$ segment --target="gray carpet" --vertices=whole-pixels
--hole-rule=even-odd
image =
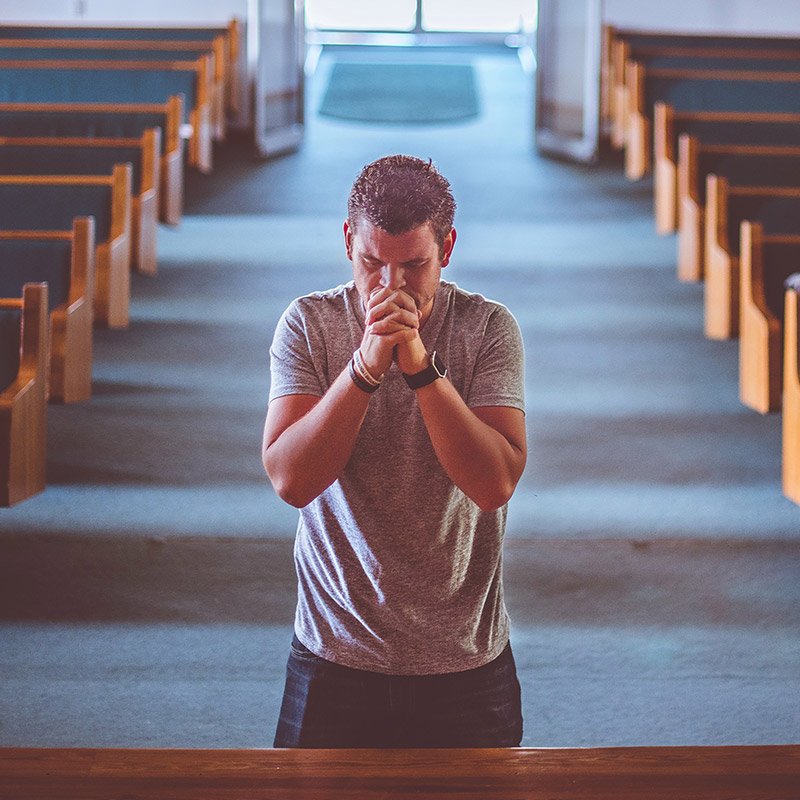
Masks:
[[[479,113],[473,66],[460,64],[420,63],[353,63],[339,62],[334,65],[319,112],[325,116],[376,123],[424,124],[446,122],[474,117]]]
[[[526,344],[529,465],[511,505],[506,560],[508,602],[523,693],[526,746],[788,743],[800,741],[800,513],[780,490],[780,416],[755,414],[737,401],[737,344],[703,339],[701,286],[680,284],[675,277],[676,240],[654,234],[651,182],[630,184],[613,157],[592,169],[541,159],[531,151],[528,84],[513,56],[454,54],[455,63],[474,60],[482,89],[482,115],[452,128],[364,125],[312,115],[302,152],[260,164],[235,137],[216,151],[217,170],[211,176],[188,175],[186,219],[178,230],[159,230],[160,275],[134,278],[131,329],[96,332],[95,396],[88,404],[50,407],[48,489],[0,516],[0,745],[246,747],[270,746],[277,711],[293,613],[292,541],[297,513],[279,501],[264,478],[259,451],[268,387],[268,346],[278,316],[294,296],[348,279],[342,236],[346,192],[362,164],[380,155],[401,151],[432,158],[452,181],[459,203],[457,248],[444,276],[508,304],[520,320]],[[318,106],[333,60],[325,53],[310,87],[309,103]],[[377,54],[348,52],[346,58],[374,62]]]

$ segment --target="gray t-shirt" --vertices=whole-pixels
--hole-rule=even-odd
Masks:
[[[502,588],[502,545],[507,508],[485,513],[453,484],[438,462],[412,391],[395,363],[372,398],[351,458],[337,480],[301,511],[295,545],[295,561],[299,582],[295,629],[299,640],[316,655],[345,666],[390,674],[431,674],[471,669],[492,661],[507,644],[509,623]],[[518,324],[505,306],[441,281],[430,314],[420,333],[428,352],[437,351],[447,368],[447,376],[469,407],[504,406],[524,409],[523,346]],[[295,300],[280,319],[271,348],[271,399],[291,394],[323,395],[348,363],[363,337],[365,314],[353,282]]]

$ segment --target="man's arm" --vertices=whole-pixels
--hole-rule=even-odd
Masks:
[[[284,501],[299,508],[308,504],[338,478],[350,458],[359,431],[363,422],[371,395],[356,386],[346,367],[321,398],[306,394],[287,395],[273,399],[268,408],[262,447],[262,461],[275,490]],[[381,321],[376,325],[367,325],[360,347],[361,353],[369,355],[371,375],[382,375],[391,363],[395,346],[416,335],[418,317],[412,302],[410,308],[385,301],[386,292],[375,292],[367,310],[367,317],[374,304],[383,302]]]
[[[484,511],[493,510],[502,506],[510,499],[525,467],[527,456],[525,417],[521,409],[498,406],[489,406],[470,409],[447,378],[440,378],[416,391],[420,409],[438,460],[452,481]]]
[[[348,461],[365,415],[370,396],[356,387],[345,368],[322,398],[311,395],[298,394],[275,398],[269,405],[265,425],[262,449],[263,464],[276,492],[282,500],[298,508],[305,506],[335,481]]]

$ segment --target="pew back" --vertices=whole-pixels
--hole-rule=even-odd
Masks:
[[[0,207],[4,207],[3,224],[7,229],[26,230],[72,230],[74,216],[91,216],[95,218],[95,232],[97,240],[94,297],[95,322],[112,327],[127,327],[129,318],[131,240],[131,168],[129,164],[115,165],[112,174],[80,176],[73,175],[23,176],[0,175]]]
[[[114,139],[142,137],[148,129],[160,128],[161,157],[160,161],[159,216],[162,222],[178,225],[182,216],[183,198],[183,145],[180,133],[181,121],[183,117],[183,97],[175,94],[162,104],[46,103],[0,103],[0,136],[15,137],[93,137]]]
[[[0,230],[0,296],[13,296],[21,294],[23,285],[30,282],[47,282],[50,301],[50,344],[49,399],[60,402],[75,402],[89,399],[91,395],[92,333],[93,314],[92,301],[95,266],[94,219],[89,217],[74,219],[72,231],[26,231]]]

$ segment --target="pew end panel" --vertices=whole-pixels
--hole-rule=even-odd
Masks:
[[[629,180],[640,180],[651,172],[651,156],[652,122],[645,106],[645,82],[643,65],[635,61],[628,61],[625,72],[626,80],[625,94],[626,102],[624,113],[624,152],[625,174]]]
[[[675,152],[674,113],[672,107],[665,103],[659,101],[654,107],[653,129],[654,143],[654,166],[653,170],[654,192],[654,213],[657,232],[662,235],[674,233],[678,228],[677,188],[677,156]]]
[[[131,210],[132,226],[132,263],[139,272],[150,275],[157,275],[157,240],[161,179],[161,131],[157,128],[145,130],[142,139],[142,151],[141,178],[138,192],[133,193]]]
[[[704,231],[705,209],[698,188],[699,177],[698,170],[698,145],[694,137],[683,134],[679,137],[678,176],[678,279],[687,282],[697,282],[704,278]]]
[[[129,323],[130,284],[131,270],[131,194],[132,172],[131,164],[116,164],[111,179],[112,195],[111,234],[108,240],[99,244],[97,248],[95,298],[94,309],[96,322],[110,328],[127,328]]]
[[[728,238],[727,199],[730,191],[726,179],[710,173],[707,177],[704,253],[704,331],[707,339],[734,339],[738,333],[738,258],[732,255]]]
[[[766,301],[764,251],[764,230],[760,222],[745,220],[741,223],[740,246],[740,333],[739,356],[739,397],[743,404],[763,414],[778,410],[781,406],[783,323],[771,312]],[[797,237],[798,253],[800,257],[800,237]]]
[[[184,142],[180,132],[181,121],[184,117],[184,95],[172,95],[167,102],[167,124],[164,133],[166,144],[161,155],[160,174],[161,187],[159,205],[159,218],[163,223],[174,226],[179,225],[182,217],[184,198]]]
[[[46,384],[48,353],[48,288],[46,284],[26,284],[21,299],[0,299],[0,310],[20,308],[20,347],[19,368],[16,378],[0,392],[0,506],[10,507],[44,490],[46,483]]]
[[[784,330],[784,356],[782,418],[782,488],[786,497],[800,505],[800,303],[797,296],[800,291],[800,273],[796,273],[787,283],[785,299]]]

